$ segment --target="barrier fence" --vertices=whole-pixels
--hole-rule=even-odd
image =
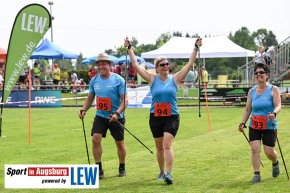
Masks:
[[[31,90],[31,101],[28,100],[28,90],[13,90],[7,100],[3,103],[5,107],[28,107],[29,102],[32,107],[47,107],[82,106],[83,102],[78,105],[77,101],[86,99],[88,93],[88,89],[83,92],[79,92],[72,94],[67,94],[67,98],[62,96],[61,90]],[[206,101],[206,98],[208,102],[224,102],[223,104],[227,104],[225,102],[229,102],[237,104],[245,103],[247,99],[247,94],[250,88],[207,88],[206,90],[202,88],[200,94],[201,103]],[[149,86],[142,86],[144,87],[132,88],[128,88],[128,93],[129,103],[128,108],[151,108],[152,97]],[[198,88],[184,88],[180,91],[183,91],[183,96],[181,96],[179,91],[179,96],[177,96],[178,101],[184,100],[188,101],[187,104],[191,103],[190,101],[198,101],[199,99],[198,94]],[[283,104],[290,104],[290,94],[288,94],[288,87],[279,87]],[[76,104],[64,105],[61,101],[72,101],[76,101]],[[189,94],[188,90],[195,91]],[[95,106],[95,101],[93,105]],[[197,104],[196,102],[191,102]]]

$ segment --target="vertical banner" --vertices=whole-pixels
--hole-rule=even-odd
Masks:
[[[36,47],[42,38],[49,29],[51,25],[51,18],[50,14],[47,9],[43,6],[38,4],[30,4],[21,9],[17,15],[15,19],[13,27],[11,33],[8,47],[6,65],[4,77],[3,91],[2,95],[1,104],[0,131],[0,137],[1,137],[3,102],[6,101],[19,77],[20,74],[26,65],[28,60]]]

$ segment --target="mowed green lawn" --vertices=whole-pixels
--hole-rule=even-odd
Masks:
[[[77,116],[79,108],[59,108],[31,109],[31,144],[28,144],[28,109],[4,109],[3,113],[2,136],[0,140],[0,192],[17,192],[21,193],[40,192],[77,192],[151,192],[252,192],[290,192],[290,181],[288,181],[281,157],[280,156],[281,175],[273,180],[271,173],[271,163],[262,152],[262,161],[265,167],[261,169],[262,182],[258,184],[249,183],[253,175],[250,157],[250,148],[244,137],[237,129],[241,119],[243,108],[236,108],[210,107],[210,130],[208,126],[208,115],[206,109],[202,106],[200,118],[198,114],[198,108],[180,108],[181,119],[180,128],[174,143],[175,160],[173,171],[174,184],[169,186],[162,181],[156,181],[155,179],[159,171],[155,156],[146,149],[126,131],[125,137],[127,148],[127,157],[126,164],[127,176],[123,178],[117,177],[118,169],[118,161],[114,142],[109,134],[103,141],[103,165],[105,172],[105,178],[100,181],[100,186],[99,190],[59,189],[4,189],[4,164],[87,164],[87,158],[81,120]],[[127,122],[126,127],[155,153],[154,142],[148,124],[148,109],[126,109]],[[289,108],[284,108],[278,116],[279,126],[279,140],[288,169],[290,170],[290,142],[289,121],[290,113]],[[91,151],[90,131],[95,111],[92,107],[85,117],[85,126],[88,142],[91,163],[94,163]],[[278,146],[277,151],[280,157]]]

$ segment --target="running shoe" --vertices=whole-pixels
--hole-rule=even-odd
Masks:
[[[102,169],[100,170],[99,171],[99,179],[104,178],[104,170]]]
[[[257,183],[261,181],[261,179],[260,175],[257,174],[256,173],[251,181],[251,183]]]
[[[119,172],[118,177],[122,177],[126,176],[126,170],[124,169],[119,169]]]
[[[274,177],[278,177],[280,173],[279,161],[277,160],[278,163],[276,165],[272,165],[272,176]]]
[[[167,184],[172,184],[173,183],[172,176],[173,175],[167,174],[166,173],[164,180]]]
[[[165,173],[163,172],[159,172],[161,173],[157,176],[157,180],[164,180],[165,176]]]

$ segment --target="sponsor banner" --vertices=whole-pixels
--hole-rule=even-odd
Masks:
[[[151,106],[152,99],[152,95],[150,91],[150,87],[148,86],[141,86],[143,87],[133,88],[128,88],[128,95],[129,101],[128,108],[150,108]]]
[[[206,88],[207,97],[209,102],[212,101],[223,102],[227,101],[232,102],[246,102],[247,98],[247,95],[250,88],[208,88],[207,90]],[[201,89],[201,98],[204,98],[200,100],[202,101],[205,101],[205,90],[203,89]]]
[[[55,188],[62,188],[66,189],[73,188],[83,189],[92,188],[99,188],[99,169],[98,165],[5,165],[5,188],[46,188],[50,189]]]
[[[59,100],[53,100],[61,98],[61,91],[59,90],[34,90],[32,91],[31,92],[31,101],[33,101],[33,103],[31,103],[31,107],[61,107],[61,101]],[[28,90],[19,90],[15,91],[13,90],[6,101],[7,102],[9,102],[9,104],[4,104],[4,107],[28,107]],[[20,102],[23,101],[23,103]],[[2,92],[1,90],[0,93]]]
[[[18,13],[15,19],[13,27],[11,32],[9,44],[7,54],[7,63],[5,69],[3,91],[4,89],[2,102],[6,100],[13,89],[15,84],[16,83],[21,72],[26,65],[29,58],[41,39],[49,29],[51,25],[51,17],[48,11],[44,6],[37,4],[30,4],[21,9]]]

